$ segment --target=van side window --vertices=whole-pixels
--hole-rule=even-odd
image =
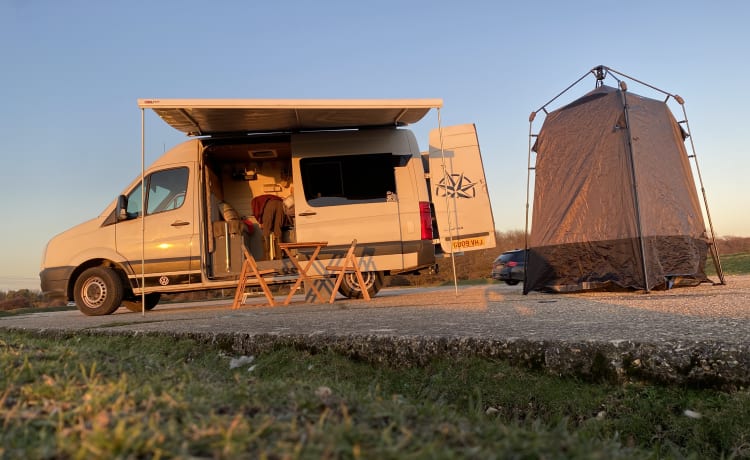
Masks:
[[[145,178],[145,182],[148,192],[146,199],[147,216],[148,215],[180,208],[184,202],[185,196],[187,190],[188,178],[189,173],[188,168],[183,167],[160,171],[151,174]],[[134,217],[141,214],[141,185],[139,184],[131,192],[128,196],[128,202],[127,211],[128,215]]]
[[[340,205],[365,202],[385,202],[389,194],[396,193],[394,167],[398,165],[400,158],[389,153],[378,154],[352,155],[306,158],[300,160],[301,178],[306,200],[308,204],[315,207],[319,206]]]

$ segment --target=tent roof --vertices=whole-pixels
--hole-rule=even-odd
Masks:
[[[289,132],[309,130],[338,129],[383,126],[402,126],[418,122],[433,108],[442,108],[442,99],[385,99],[381,100],[365,99],[342,100],[338,99],[163,99],[138,99],[138,106],[143,109],[151,109],[173,128],[192,136],[244,132]]]

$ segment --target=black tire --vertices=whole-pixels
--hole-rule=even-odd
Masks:
[[[506,280],[505,282],[509,285],[514,286],[518,284],[519,284],[520,281],[518,280]]]
[[[343,278],[339,291],[343,295],[351,299],[363,298],[363,294],[358,282],[357,277],[355,273],[346,273]],[[370,297],[374,297],[383,286],[384,277],[382,272],[362,272],[362,276],[366,286]]]
[[[119,308],[123,298],[124,291],[121,279],[116,272],[112,268],[99,266],[86,269],[77,279],[74,286],[74,298],[77,308],[83,313],[88,316],[94,316],[109,315]]]
[[[140,296],[134,299],[123,300],[121,306],[125,307],[129,310],[133,312],[141,312],[143,307],[141,298]],[[150,293],[145,295],[145,309],[148,311],[154,309],[159,302],[161,294],[157,292],[158,293]]]

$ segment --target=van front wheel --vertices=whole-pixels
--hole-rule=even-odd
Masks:
[[[114,312],[120,305],[124,295],[121,281],[118,275],[113,269],[106,267],[93,267],[84,271],[77,279],[74,288],[74,298],[77,308],[86,315],[93,316],[108,315]]]
[[[343,295],[349,298],[363,298],[362,288],[360,286],[355,273],[346,273],[343,278],[339,291]],[[375,296],[383,286],[384,277],[382,272],[362,272],[362,276],[370,298]]]

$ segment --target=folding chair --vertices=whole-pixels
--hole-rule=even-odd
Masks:
[[[245,260],[242,266],[238,285],[236,291],[233,304],[231,309],[238,309],[244,303],[245,289],[249,278],[256,278],[262,289],[270,305],[275,306],[274,298],[263,276],[277,271],[272,269],[259,270],[256,261],[250,252],[243,245],[243,251],[245,256]]]
[[[335,284],[333,288],[329,303],[333,303],[335,299],[338,290],[346,273],[355,273],[364,298],[369,301],[370,299],[369,293],[366,287],[354,253],[356,246],[358,240],[354,239],[343,261],[343,265],[339,266],[326,266],[327,271],[340,271],[336,278]]]

